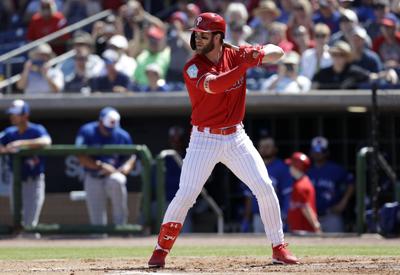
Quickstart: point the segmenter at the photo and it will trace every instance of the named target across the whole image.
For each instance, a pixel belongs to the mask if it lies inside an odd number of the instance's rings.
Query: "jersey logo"
[[[188,67],[187,71],[186,71],[189,77],[192,78],[196,78],[198,74],[198,69],[196,65],[194,64],[192,64],[192,65]]]
[[[203,17],[199,17],[196,19],[197,23],[196,21],[196,26],[199,26],[200,22],[201,24],[202,18]]]

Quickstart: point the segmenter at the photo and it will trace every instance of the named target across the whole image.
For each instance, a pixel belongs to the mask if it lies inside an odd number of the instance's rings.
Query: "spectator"
[[[90,34],[85,32],[78,32],[74,35],[73,42],[73,50],[75,50],[76,54],[83,52],[85,55],[88,54],[87,59],[84,64],[85,64],[85,77],[90,78],[100,76],[104,70],[105,65],[102,59],[97,55],[93,53],[94,42]],[[70,58],[63,62],[59,66],[66,80],[74,78],[75,74],[75,69],[77,65],[77,61],[82,61],[75,58]],[[83,63],[78,64],[82,65]]]
[[[107,155],[95,156],[81,155],[78,157],[81,165],[85,168],[84,190],[86,191],[86,200],[90,221],[92,225],[107,225],[107,199],[110,198],[112,209],[113,225],[122,225],[127,223],[128,214],[127,199],[126,177],[135,166],[136,156],[123,156],[122,155]],[[115,108],[107,107],[101,110],[99,120],[85,124],[80,129],[77,135],[75,144],[78,146],[84,145],[89,146],[118,145],[129,145],[133,144],[129,133],[120,127],[120,115]]]
[[[313,37],[313,25],[312,16],[313,14],[311,5],[309,1],[307,0],[299,0],[297,1],[293,1],[294,6],[293,7],[293,11],[289,19],[287,26],[287,35],[288,39],[292,42],[296,42],[294,40],[294,33],[295,29],[299,26],[304,26],[306,29],[310,37]]]
[[[20,10],[24,12],[24,18],[23,18],[25,23],[29,23],[29,22],[34,14],[40,11],[41,5],[41,0],[27,0],[26,3],[22,3],[25,1],[17,1],[20,2]],[[57,11],[61,12],[63,9],[63,0],[54,0],[56,12]]]
[[[289,171],[294,180],[290,200],[290,204],[288,212],[288,224],[291,232],[310,232],[321,233],[321,226],[318,220],[316,202],[315,189],[310,179],[306,174],[311,165],[311,162],[307,155],[300,152],[294,152],[291,157],[285,160],[286,164],[289,165]]]
[[[106,65],[106,75],[90,79],[90,84],[91,92],[104,92],[123,93],[127,92],[130,85],[130,81],[129,77],[124,74],[120,72],[115,68],[119,58],[119,54],[114,50],[108,49],[103,54],[103,58]]]
[[[294,4],[292,0],[281,0],[280,3],[278,3],[280,6],[281,15],[280,16],[277,20],[279,22],[286,24],[288,23],[290,16],[292,13],[294,9]]]
[[[295,28],[293,33],[294,37],[293,37],[295,44],[294,51],[298,52],[301,56],[307,49],[314,48],[315,44],[315,41],[311,39],[309,34],[307,30],[304,26],[299,26]]]
[[[192,23],[192,22],[196,21],[195,20],[201,12],[200,8],[195,4],[193,3],[188,3],[190,4],[186,4],[186,6],[184,10],[188,16],[188,22]]]
[[[129,55],[136,58],[138,54],[144,50],[146,46],[146,40],[145,36],[146,32],[151,26],[155,26],[161,29],[165,30],[165,26],[163,22],[158,18],[152,15],[143,9],[142,4],[138,1],[134,0],[130,0],[125,4],[120,7],[116,23],[118,33],[123,35],[130,41],[129,46]]]
[[[278,73],[271,76],[262,84],[261,91],[265,92],[286,93],[301,93],[308,92],[311,87],[311,83],[309,79],[303,76],[299,75],[299,70],[298,66],[300,59],[299,55],[295,52],[291,52],[286,54],[284,58],[279,65],[278,69]]]
[[[139,86],[134,88],[135,91],[146,92],[166,92],[170,91],[170,88],[164,79],[161,78],[161,69],[159,65],[155,63],[153,63],[146,66],[146,75],[148,83],[148,85]]]
[[[372,40],[374,40],[378,37],[382,35],[381,27],[381,23],[383,19],[387,16],[391,16],[390,9],[388,0],[374,0],[372,5],[373,9],[373,16],[369,18],[367,22],[365,23],[366,29],[368,33]]]
[[[253,31],[249,38],[249,42],[253,44],[254,43],[260,44],[262,45],[266,44],[269,38],[269,29],[272,23],[279,17],[281,13],[274,1],[270,0],[262,0],[254,11],[254,16],[255,16],[249,25]]]
[[[54,0],[40,0],[40,10],[32,16],[32,18],[28,26],[27,33],[27,39],[30,41],[36,40],[59,30],[65,27],[67,22],[63,14],[57,11],[56,6]],[[64,35],[54,40],[50,43],[55,53],[60,54],[65,51],[65,43],[69,37],[69,35]]]
[[[51,48],[48,44],[44,43],[29,52],[29,59],[25,62],[23,71],[22,71],[20,80],[17,83],[17,88],[24,91],[25,94],[35,94],[58,93],[62,91],[64,87],[64,78],[62,73],[59,69],[51,67],[49,63],[50,59],[54,56],[54,54]]]
[[[65,93],[81,93],[86,95],[90,93],[89,77],[87,69],[88,65],[87,64],[89,59],[90,53],[87,47],[82,47],[77,49],[76,55],[74,57],[74,63],[75,67],[73,73],[65,77]]]
[[[341,10],[340,14],[341,14],[339,22],[340,29],[341,30],[336,33],[332,35],[330,42],[331,45],[335,44],[336,42],[341,40],[347,42],[347,43],[351,43],[351,37],[355,27],[358,25],[358,19],[356,13],[351,10]]]
[[[396,30],[398,26],[398,19],[394,16],[386,16],[381,22],[381,26],[382,36],[376,38],[373,44],[373,50],[378,53],[385,67],[396,68],[398,71],[400,68],[400,32]]]
[[[364,24],[368,23],[368,21],[369,21],[375,17],[374,13],[373,4],[374,0],[361,0],[361,4],[356,8],[356,12],[360,22],[361,22]]]
[[[118,60],[116,64],[116,69],[120,72],[131,78],[136,70],[137,64],[135,59],[127,55],[126,52],[128,49],[128,42],[126,38],[124,36],[120,35],[114,35],[109,39],[108,44],[108,49],[111,49],[117,52],[119,56]]]
[[[281,216],[284,223],[286,223],[287,216],[287,212],[289,208],[289,202],[292,189],[292,183],[293,181],[289,173],[288,167],[281,159],[277,157],[278,150],[275,141],[272,137],[262,137],[258,143],[258,150],[268,170],[271,180],[279,201],[281,212]],[[241,227],[242,232],[249,232],[251,221],[252,221],[253,232],[259,233],[264,232],[264,227],[261,218],[256,198],[254,196],[247,187],[244,187],[244,193],[246,198],[244,216]]]
[[[167,39],[167,44],[171,50],[171,60],[170,65],[168,69],[166,78],[168,82],[179,82],[183,83],[183,75],[182,73],[185,62],[192,56],[192,50],[189,43],[191,34],[191,31],[188,31],[188,23],[189,23],[187,15],[184,12],[178,11],[172,14],[170,18],[170,26]]]
[[[330,30],[327,25],[322,23],[316,24],[314,30],[315,36],[315,48],[308,49],[304,51],[301,57],[300,68],[300,74],[308,78],[309,79],[313,79],[314,75],[321,69],[327,68],[332,65],[332,58],[329,52],[329,48],[328,43],[330,35]]]
[[[95,42],[95,53],[99,56],[101,56],[106,49],[107,48],[109,39],[113,36],[117,34],[117,30],[115,24],[115,20],[116,20],[114,15],[110,15],[104,20],[106,21],[97,21],[93,26],[92,32],[92,36]]]
[[[153,63],[157,63],[161,68],[162,74],[162,78],[165,78],[166,73],[168,69],[171,60],[171,51],[170,47],[166,46],[166,41],[165,34],[164,30],[153,26],[148,29],[146,39],[147,37],[148,48],[142,51],[137,58],[138,65],[134,75],[134,80],[137,84],[142,85],[148,85],[147,78],[145,72],[147,65]]]
[[[359,84],[365,82],[369,80],[369,72],[351,63],[351,58],[352,54],[350,45],[343,41],[338,41],[334,46],[329,49],[329,53],[331,54],[333,62],[332,66],[322,69],[317,73],[315,75],[313,79],[313,85],[315,89],[357,89]]]
[[[278,22],[274,22],[271,24],[270,31],[270,35],[268,43],[271,43],[277,45],[283,49],[285,53],[292,51],[294,47],[294,45],[292,42],[288,41],[286,36],[287,32],[287,28],[285,24]]]
[[[313,161],[313,164],[308,173],[309,176],[314,185],[316,193],[316,199],[318,215],[321,226],[322,232],[343,232],[343,223],[342,214],[346,209],[348,203],[354,192],[354,187],[353,176],[349,173],[340,165],[332,161],[328,160],[329,153],[328,148],[328,140],[323,137],[314,137],[311,143],[311,157]]]
[[[6,112],[10,115],[10,121],[13,126],[6,128],[0,135],[0,153],[14,153],[22,148],[42,148],[51,144],[51,139],[47,131],[42,125],[29,122],[30,109],[28,104],[22,100],[14,100]],[[43,158],[35,155],[22,158],[22,168],[21,172],[22,188],[22,217],[23,225],[29,227],[33,227],[38,224],[40,213],[44,202],[45,194],[45,178],[44,174],[45,166]],[[11,182],[10,198],[11,208],[13,210],[13,186]]]
[[[64,1],[63,9],[63,13],[67,19],[68,24],[70,25],[72,24],[80,21],[95,14],[101,12],[102,8],[99,2],[95,0],[68,0]]]
[[[244,40],[248,38],[249,35],[250,37],[251,32],[251,28],[247,25],[248,17],[249,19],[248,12],[246,6],[242,3],[235,2],[229,4],[225,13],[224,17],[226,21],[227,27],[225,37],[229,42],[232,38],[232,33],[231,26],[232,24],[239,25],[243,26],[242,33],[243,31],[243,36]]]
[[[338,5],[337,0],[320,0],[318,1],[319,5],[319,9],[315,15],[314,14],[313,21],[315,23],[323,23],[329,26],[330,29],[332,34],[336,33],[339,29],[339,24],[340,14],[338,10]]]
[[[343,10],[348,9],[352,9],[353,7],[352,8],[354,1],[355,0],[341,0],[337,1],[339,2],[340,9]]]
[[[370,40],[367,33],[365,29],[359,26],[356,26],[350,35],[350,41],[352,49],[353,60],[353,64],[354,64],[362,68],[371,72],[377,73],[384,69],[380,59],[378,55],[367,47],[368,40]]]

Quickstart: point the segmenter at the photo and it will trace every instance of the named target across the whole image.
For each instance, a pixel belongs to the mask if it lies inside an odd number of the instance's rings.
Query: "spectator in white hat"
[[[126,38],[124,36],[120,35],[113,35],[108,42],[108,49],[112,49],[118,53],[119,57],[116,64],[116,69],[130,78],[134,75],[137,65],[137,63],[135,59],[127,55],[126,53],[128,49],[128,42]]]
[[[357,26],[359,21],[357,16],[356,13],[349,9],[342,9],[340,12],[340,16],[339,23],[340,31],[339,31],[335,33],[331,36],[330,45],[334,44],[338,41],[344,41],[350,43],[352,33],[353,33],[355,26]]]
[[[162,77],[162,73],[161,68],[157,63],[152,63],[148,65],[147,64],[145,73],[148,80],[148,85],[137,86],[133,89],[136,91],[145,92],[166,92],[170,91],[170,88],[166,82]]]

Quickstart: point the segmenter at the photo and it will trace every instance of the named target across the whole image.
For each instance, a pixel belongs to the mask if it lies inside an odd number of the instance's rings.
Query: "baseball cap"
[[[30,109],[29,104],[22,100],[18,99],[12,102],[11,106],[7,109],[6,113],[8,114],[17,115],[21,115],[28,114],[30,113]]]
[[[351,22],[358,23],[358,19],[357,14],[353,11],[349,9],[343,9],[340,13],[340,21],[349,22]]]
[[[124,49],[125,51],[128,47],[128,42],[126,38],[124,36],[120,35],[115,35],[111,37],[108,43],[109,43],[109,45],[113,46],[119,49]]]
[[[152,26],[148,29],[147,34],[149,37],[154,38],[158,40],[163,39],[165,36],[165,32],[161,28],[154,26]]]
[[[353,30],[353,35],[356,35],[364,40],[367,40],[368,39],[368,35],[366,30],[363,27],[359,26],[355,26]]]
[[[120,57],[117,51],[110,49],[108,49],[104,51],[102,55],[103,58],[105,63],[108,64],[112,64],[117,63]]]
[[[160,76],[162,75],[162,71],[160,66],[156,63],[150,63],[152,64],[148,64],[145,69],[146,72],[154,72],[158,74]]]
[[[314,137],[311,142],[311,150],[312,152],[321,153],[325,152],[328,148],[328,141],[325,137],[319,136],[315,137]]]
[[[116,109],[112,107],[104,107],[100,112],[99,119],[107,130],[111,131],[116,128],[119,127],[120,123],[120,115]]]
[[[392,27],[396,27],[397,23],[397,19],[395,15],[391,14],[386,15],[383,19],[382,19],[380,23],[385,26]]]

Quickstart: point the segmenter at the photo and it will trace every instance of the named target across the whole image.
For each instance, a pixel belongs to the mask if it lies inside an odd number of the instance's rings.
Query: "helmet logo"
[[[199,17],[196,19],[197,23],[196,21],[196,26],[199,26],[200,22],[201,24],[202,18],[203,17]]]

